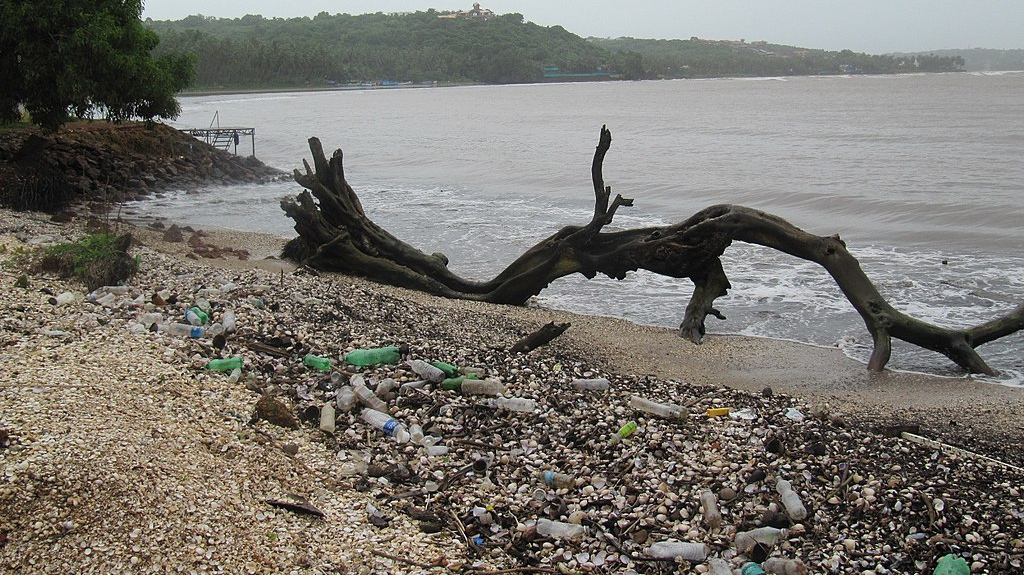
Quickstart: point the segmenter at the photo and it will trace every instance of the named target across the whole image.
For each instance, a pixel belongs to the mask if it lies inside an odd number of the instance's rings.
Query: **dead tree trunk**
[[[529,249],[489,282],[468,281],[450,272],[444,254],[428,255],[399,240],[367,218],[356,195],[344,177],[341,149],[328,160],[318,139],[309,139],[315,170],[304,160],[305,174],[295,170],[294,179],[306,189],[295,199],[282,200],[282,208],[294,221],[298,236],[286,246],[284,256],[318,269],[358,275],[384,283],[416,289],[445,297],[521,305],[556,279],[578,272],[590,279],[601,273],[618,280],[641,268],[670,277],[691,279],[696,286],[679,329],[680,336],[700,344],[708,314],[724,319],[713,303],[731,287],[719,257],[734,240],[769,247],[821,265],[834,279],[864,321],[875,345],[867,369],[881,372],[890,358],[892,337],[944,354],[968,372],[994,374],[974,348],[1024,328],[1024,305],[1002,317],[969,329],[948,329],[917,320],[897,311],[883,298],[838,236],[814,236],[775,216],[749,208],[732,205],[714,205],[677,224],[615,232],[602,232],[620,207],[632,206],[632,200],[616,195],[613,200],[603,178],[603,161],[611,143],[611,133],[603,127],[591,170],[596,201],[592,219],[584,226],[567,226]]]

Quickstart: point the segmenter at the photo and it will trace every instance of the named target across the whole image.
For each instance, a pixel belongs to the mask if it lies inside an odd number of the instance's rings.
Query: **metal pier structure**
[[[219,122],[219,110],[214,116],[213,120],[208,128],[189,128],[180,130],[215,147],[227,151],[233,151],[237,156],[237,151],[241,138],[246,137],[250,138],[252,149],[252,155],[255,156],[255,128],[249,127],[220,127]]]

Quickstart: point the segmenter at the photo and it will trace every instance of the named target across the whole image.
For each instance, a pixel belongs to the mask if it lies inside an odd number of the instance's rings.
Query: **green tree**
[[[114,121],[136,118],[176,117],[180,109],[174,94],[191,84],[193,76],[193,56],[166,53],[156,58],[150,54],[160,40],[157,34],[145,28],[140,20],[142,0],[6,0],[0,3],[0,118],[10,120],[18,118],[19,105],[27,109],[34,123],[54,131],[72,115],[80,117],[101,114]]]

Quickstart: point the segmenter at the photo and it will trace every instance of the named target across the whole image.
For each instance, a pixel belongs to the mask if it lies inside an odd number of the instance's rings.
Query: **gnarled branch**
[[[973,373],[995,374],[974,348],[1024,328],[1024,305],[1004,316],[968,329],[947,329],[910,317],[892,307],[881,295],[838,236],[815,236],[776,216],[746,207],[724,204],[709,207],[674,225],[605,232],[619,207],[632,206],[632,200],[617,195],[611,202],[611,187],[604,184],[603,162],[611,143],[611,133],[603,126],[591,169],[596,207],[589,223],[583,226],[566,226],[527,250],[493,279],[482,282],[465,280],[449,271],[444,254],[427,255],[392,236],[367,218],[357,197],[345,178],[340,149],[328,161],[317,138],[309,139],[315,171],[305,162],[305,173],[295,172],[295,180],[307,190],[294,199],[282,200],[282,208],[294,221],[298,236],[287,245],[284,256],[319,269],[343,272],[446,297],[520,305],[546,288],[554,280],[577,272],[591,279],[599,273],[622,280],[628,272],[642,269],[670,277],[691,279],[696,285],[678,332],[683,337],[699,344],[706,331],[706,316],[725,318],[713,305],[731,287],[719,256],[735,241],[758,244],[819,264],[829,273],[862,318],[875,344],[867,369],[880,372],[890,359],[893,337],[944,354],[962,368]]]

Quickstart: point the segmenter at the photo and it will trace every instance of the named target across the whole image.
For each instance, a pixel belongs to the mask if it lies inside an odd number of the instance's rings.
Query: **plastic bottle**
[[[742,575],[765,575],[765,571],[760,564],[753,562],[747,562],[742,566],[740,571]]]
[[[601,378],[596,378],[594,379],[574,379],[571,383],[571,385],[574,389],[588,391],[603,391],[609,389],[610,385],[609,379]]]
[[[433,362],[429,362],[430,365],[441,370],[445,375],[447,377],[452,377],[456,375],[459,371],[457,367],[453,365],[445,362],[435,361]]]
[[[207,314],[197,307],[193,307],[186,310],[185,313],[184,318],[186,322],[194,326],[204,325],[209,322],[209,317]]]
[[[711,530],[717,530],[721,525],[722,519],[715,494],[709,490],[704,490],[700,493],[699,498],[703,512],[704,520]]]
[[[609,442],[612,446],[633,434],[637,429],[637,425],[634,421],[630,421],[625,424],[610,437]]]
[[[231,310],[227,310],[222,314],[221,322],[224,328],[227,333],[233,333],[236,328],[236,317],[235,313]]]
[[[652,401],[642,397],[634,395],[630,400],[630,406],[641,411],[663,418],[670,419],[676,419],[687,415],[682,407],[676,404],[670,403],[664,404]]]
[[[565,488],[566,489],[575,487],[575,479],[570,475],[549,470],[538,472],[538,477],[547,484],[559,489]]]
[[[352,387],[348,385],[344,385],[336,390],[335,401],[336,406],[340,411],[345,412],[351,411],[357,399]]]
[[[335,418],[336,420],[336,413],[333,405],[329,403],[326,403],[321,407],[319,425],[319,429],[322,431],[333,434],[336,429]]]
[[[479,395],[498,396],[505,392],[505,385],[500,381],[493,379],[478,380],[474,379],[467,379],[462,381],[458,389],[460,393],[467,395]]]
[[[804,520],[807,516],[807,511],[801,500],[799,495],[792,487],[790,482],[781,478],[777,480],[776,489],[781,496],[783,504],[790,518],[795,521]]]
[[[425,436],[422,428],[419,424],[415,423],[409,426],[410,439],[412,443],[417,444],[421,444],[423,441]]]
[[[537,519],[536,528],[538,534],[552,537],[557,539],[562,538],[575,539],[583,536],[586,531],[582,525],[557,521],[553,521],[545,518]]]
[[[367,366],[385,363],[389,364],[398,362],[401,358],[398,347],[394,346],[369,349],[359,349],[349,352],[345,357],[345,361],[351,365],[362,366]]]
[[[721,558],[713,558],[708,561],[708,575],[734,575],[727,561]]]
[[[536,401],[532,399],[522,398],[510,398],[499,397],[488,400],[488,404],[492,406],[512,411],[523,412],[533,412],[537,409]]]
[[[206,333],[206,329],[201,326],[193,326],[188,324],[174,323],[168,324],[158,324],[158,331],[165,332],[177,336],[186,336],[194,338],[202,338]]]
[[[806,575],[808,571],[807,567],[800,559],[778,558],[768,558],[763,562],[762,567],[765,572],[780,575]]]
[[[778,540],[788,538],[788,530],[766,526],[757,528],[743,532],[738,532],[735,537],[735,542],[737,549],[740,554],[744,554],[753,549],[755,545],[759,543],[772,548]]]
[[[406,428],[403,424],[398,422],[386,413],[370,408],[364,408],[361,414],[361,418],[368,424],[381,430],[386,434],[396,439],[400,443],[405,443],[409,441],[410,435]]]
[[[438,383],[445,379],[446,375],[445,371],[433,365],[422,360],[408,360],[409,367],[419,376],[429,382]]]
[[[353,376],[349,382],[356,398],[363,404],[375,410],[383,412],[387,412],[387,405],[365,385],[364,380],[361,376]]]
[[[968,575],[971,571],[964,558],[951,554],[947,554],[939,560],[933,572],[933,575]]]
[[[237,382],[241,376],[241,367],[235,367],[231,372],[229,376],[227,381],[232,384]]]
[[[138,319],[139,323],[144,324],[147,328],[156,323],[160,323],[163,319],[163,314],[156,312],[149,313],[145,313],[140,315]]]
[[[303,363],[307,366],[311,367],[320,371],[329,371],[331,368],[331,359],[311,354],[306,354],[303,358]]]
[[[673,559],[677,557],[684,559],[691,562],[701,562],[705,561],[708,553],[708,546],[703,543],[683,542],[671,540],[652,544],[647,550],[647,554],[654,558],[663,559]]]
[[[243,360],[241,356],[236,356],[231,358],[221,359],[213,359],[208,362],[205,367],[210,370],[215,371],[231,371],[237,368],[241,368],[243,364]]]

